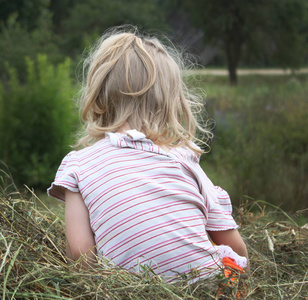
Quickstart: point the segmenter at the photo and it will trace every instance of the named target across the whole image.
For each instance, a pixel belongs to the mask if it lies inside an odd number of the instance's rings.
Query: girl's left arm
[[[248,254],[246,246],[242,238],[237,229],[228,229],[230,230],[212,231],[207,231],[209,235],[213,242],[217,245],[227,245],[231,247],[238,255],[246,257],[248,260]]]
[[[248,254],[246,245],[237,229],[228,229],[230,230],[214,231],[207,231],[212,241],[217,245],[227,245],[231,247],[238,255],[246,257],[247,259],[248,264],[246,269],[249,273],[250,269]]]
[[[65,225],[66,237],[67,241],[66,248],[68,258],[72,260],[76,260],[82,255],[86,255],[86,260],[81,264],[85,266],[87,265],[91,265],[95,262],[96,254],[96,247],[94,235],[91,228],[90,224],[90,220],[88,210],[86,206],[80,193],[72,192],[66,189],[65,192]]]

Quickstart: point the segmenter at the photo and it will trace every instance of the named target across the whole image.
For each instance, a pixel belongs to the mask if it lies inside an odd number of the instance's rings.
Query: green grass
[[[250,106],[253,102],[255,98],[263,98],[265,97],[270,101],[272,97],[281,99],[297,97],[304,97],[307,101],[308,78],[307,74],[294,75],[296,76],[288,75],[276,76],[254,75],[240,76],[238,86],[230,86],[228,77],[224,76],[211,76],[202,75],[192,76],[189,80],[191,85],[200,87],[205,90],[207,97],[210,100],[215,99],[215,104],[216,108],[221,110],[234,109],[240,110],[244,107]]]

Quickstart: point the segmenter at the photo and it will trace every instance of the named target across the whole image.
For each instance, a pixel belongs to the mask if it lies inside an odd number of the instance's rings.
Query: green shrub
[[[38,26],[35,30],[28,31],[26,27],[17,22],[17,14],[13,14],[8,18],[6,26],[4,23],[0,23],[0,69],[1,79],[5,79],[7,76],[7,69],[6,65],[8,61],[11,67],[17,69],[19,80],[24,82],[27,75],[26,72],[27,67],[25,61],[26,56],[34,60],[36,59],[37,53],[42,53],[47,54],[50,61],[54,63],[60,62],[64,59],[64,55],[60,53],[58,44],[60,39],[52,32],[51,14],[43,13],[38,19]]]
[[[73,108],[72,98],[74,94],[74,88],[70,76],[70,63],[69,59],[57,66],[53,66],[48,60],[46,55],[38,55],[36,62],[28,58],[26,60],[27,72],[27,76],[25,84],[20,83],[15,69],[8,67],[9,79],[7,86],[1,89],[0,102],[1,111],[0,128],[0,139],[1,143],[0,152],[0,158],[7,164],[14,176],[18,184],[26,184],[32,187],[44,187],[49,184],[54,176],[57,167],[65,153],[69,151],[68,147],[70,143],[71,133],[78,117],[78,115]]]

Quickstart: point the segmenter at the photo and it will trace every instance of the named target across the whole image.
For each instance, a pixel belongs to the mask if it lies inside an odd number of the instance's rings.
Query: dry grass
[[[296,222],[285,213],[277,209],[273,212],[268,212],[257,202],[249,201],[239,209],[235,211],[237,220],[241,227],[241,232],[249,248],[252,272],[248,279],[240,279],[239,284],[229,287],[221,284],[226,280],[220,275],[208,280],[200,280],[192,284],[188,284],[189,278],[185,278],[173,285],[165,283],[160,277],[147,274],[140,276],[115,267],[106,269],[99,265],[94,269],[79,269],[78,264],[72,265],[67,265],[64,250],[64,225],[62,220],[46,208],[36,205],[40,200],[28,191],[21,192],[17,190],[7,174],[1,171],[0,178],[0,252],[0,297],[6,299],[161,299],[235,299],[240,285],[245,292],[243,299],[308,299],[308,230],[297,226]],[[217,296],[218,287],[222,286],[223,295]]]

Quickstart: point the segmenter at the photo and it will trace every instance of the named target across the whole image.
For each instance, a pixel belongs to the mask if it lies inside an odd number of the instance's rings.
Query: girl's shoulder
[[[87,156],[99,151],[102,151],[107,148],[108,145],[110,145],[110,143],[106,137],[100,140],[99,140],[93,144],[80,149],[74,150],[68,153],[67,156],[73,156],[77,159],[81,159],[85,156]]]
[[[168,153],[168,155],[172,156],[178,159],[179,160],[183,160],[188,161],[194,163],[199,163],[200,159],[200,156],[195,153],[192,149],[186,146],[181,146],[177,147],[173,147]],[[198,149],[200,149],[195,143],[191,142],[190,146],[193,148]]]

